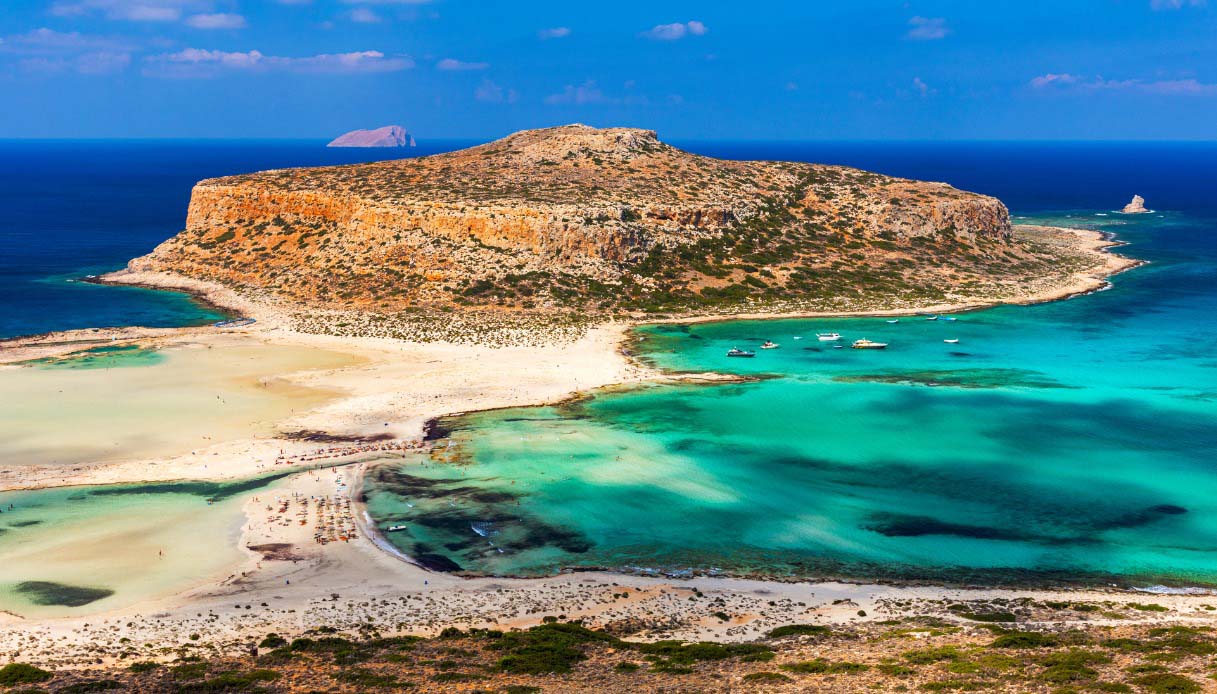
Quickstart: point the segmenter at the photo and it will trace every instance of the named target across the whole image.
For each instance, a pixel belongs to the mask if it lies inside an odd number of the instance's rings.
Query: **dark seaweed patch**
[[[105,487],[90,490],[89,495],[101,496],[174,493],[179,494],[189,494],[210,499],[222,500],[249,491],[256,490],[294,473],[290,472],[283,472],[261,477],[233,482],[181,482]]]
[[[455,572],[462,571],[462,567],[457,563],[451,559],[443,555],[431,553],[422,553],[414,555],[414,559],[423,567],[433,571],[444,572]]]
[[[1034,539],[1025,534],[1014,531],[983,526],[952,523],[925,516],[915,516],[883,513],[871,515],[871,521],[864,528],[889,537],[915,537],[933,535],[946,535],[982,539],[1011,540],[1026,540]]]
[[[849,374],[836,377],[835,381],[848,383],[867,382],[910,385],[942,386],[975,389],[988,389],[1006,387],[1041,388],[1070,388],[1035,371],[1020,369],[993,369],[931,370],[922,371]]]
[[[450,436],[453,430],[444,423],[438,418],[429,419],[424,425],[423,432],[423,441],[434,441],[447,438]]]
[[[29,597],[34,604],[48,606],[80,607],[113,595],[114,591],[102,588],[74,586],[48,581],[26,581],[17,584],[16,591]]]
[[[29,527],[43,523],[43,520],[25,520],[21,521],[15,521],[10,523],[9,526],[15,528]]]

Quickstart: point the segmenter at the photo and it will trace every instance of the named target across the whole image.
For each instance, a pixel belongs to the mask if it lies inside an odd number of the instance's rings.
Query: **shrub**
[[[1154,694],[1188,694],[1201,691],[1201,686],[1194,681],[1184,676],[1172,673],[1152,673],[1137,678],[1131,681]]]
[[[1059,644],[1058,638],[1051,635],[1034,632],[1010,632],[1000,636],[992,642],[991,646],[997,648],[1006,648],[1019,649],[1051,647]]]
[[[795,624],[778,627],[772,630],[768,634],[768,638],[781,638],[790,636],[805,635],[826,635],[830,633],[830,628],[821,625],[799,624]]]
[[[757,682],[790,682],[792,679],[779,673],[771,672],[756,672],[743,676],[744,681]]]
[[[11,663],[0,669],[0,686],[11,686],[21,684],[31,684],[44,682],[49,680],[53,677],[52,673],[25,663]]]

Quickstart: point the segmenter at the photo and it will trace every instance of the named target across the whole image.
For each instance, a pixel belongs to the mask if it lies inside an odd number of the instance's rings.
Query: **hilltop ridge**
[[[722,160],[688,153],[665,143],[651,130],[571,125],[517,133],[483,145],[445,154],[356,165],[275,170],[199,181],[193,191],[185,230],[129,265],[135,271],[167,272],[221,284],[300,307],[387,313],[425,309],[485,309],[536,312],[718,313],[747,310],[839,310],[886,302],[894,306],[953,299],[952,287],[1002,292],[1024,280],[1059,270],[1060,250],[1013,233],[1007,208],[995,198],[957,190],[949,185],[896,178],[844,167],[792,162]]]

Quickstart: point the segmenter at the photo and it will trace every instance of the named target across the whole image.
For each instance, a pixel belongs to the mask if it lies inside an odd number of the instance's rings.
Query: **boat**
[[[407,525],[393,525],[386,528],[386,532],[393,532],[402,531],[407,529]]]
[[[888,343],[875,342],[864,338],[855,341],[852,345],[852,348],[857,349],[883,349],[887,347]]]
[[[943,342],[949,344],[955,344],[959,343],[959,339],[944,339]]]
[[[726,357],[733,357],[750,358],[755,357],[755,352],[733,348],[726,353]]]
[[[795,336],[791,339],[796,340],[800,340],[803,338],[800,336]]]
[[[948,317],[943,317],[942,320],[947,321],[956,321],[957,319],[956,317],[950,316],[946,316]]]
[[[935,315],[934,316],[930,316],[926,317],[926,320],[931,321],[937,321],[939,318],[939,316]]]
[[[761,349],[775,349],[780,347],[780,345],[771,341],[767,341],[761,345]]]
[[[899,319],[890,319],[892,320],[887,320],[886,323],[891,324],[895,324],[899,323]]]
[[[817,337],[819,341],[836,341],[840,339],[841,335],[835,332],[828,333],[817,333]]]

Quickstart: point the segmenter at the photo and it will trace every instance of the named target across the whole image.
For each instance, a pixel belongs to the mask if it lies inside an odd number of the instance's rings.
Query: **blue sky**
[[[614,3],[483,0],[2,0],[0,7],[0,137],[82,137],[325,138],[359,127],[401,124],[421,138],[488,138],[524,128],[575,122],[655,128],[667,139],[1217,139],[1217,8],[1202,0],[1025,0],[1006,2],[757,0],[753,2],[618,0]]]

